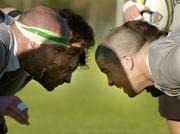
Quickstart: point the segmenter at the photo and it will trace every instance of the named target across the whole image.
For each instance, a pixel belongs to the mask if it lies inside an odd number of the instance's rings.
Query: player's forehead
[[[108,71],[113,70],[111,69],[115,66],[111,61],[107,60],[102,56],[101,58],[101,56],[96,59],[97,64],[101,70],[102,71],[104,72],[105,69],[105,71],[110,70]]]

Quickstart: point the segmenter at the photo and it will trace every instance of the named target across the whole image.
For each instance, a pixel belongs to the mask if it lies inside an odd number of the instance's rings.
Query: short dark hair
[[[95,41],[94,36],[95,38],[94,32],[92,28],[84,19],[84,18],[79,15],[74,13],[72,10],[65,8],[66,9],[61,9],[53,8],[52,10],[56,13],[60,15],[66,19],[70,29],[72,33],[71,43],[72,42],[83,41],[84,43],[84,49],[82,53],[80,54],[79,61],[79,65],[82,66],[87,66],[86,61],[87,63],[87,55],[89,48],[94,46]]]
[[[117,53],[116,55],[112,49],[102,45],[99,45],[96,50],[95,55],[95,59],[99,59],[98,58],[100,55],[104,57],[109,57],[107,58],[106,59],[107,62],[111,62],[112,63],[113,61],[113,64],[120,64],[120,61],[117,55]]]
[[[121,56],[121,52],[127,52],[130,54],[134,54],[138,52],[143,46],[146,42],[151,42],[159,38],[160,36],[165,35],[166,35],[166,33],[159,31],[155,26],[151,25],[146,22],[142,21],[131,21],[124,23],[122,26],[114,28],[102,42],[100,45],[105,46],[112,49],[113,51],[119,53]],[[104,48],[102,47],[98,47],[96,51],[103,53],[105,53],[104,51],[100,51],[98,50]],[[98,58],[96,55],[96,59]],[[106,61],[108,57],[106,57]]]

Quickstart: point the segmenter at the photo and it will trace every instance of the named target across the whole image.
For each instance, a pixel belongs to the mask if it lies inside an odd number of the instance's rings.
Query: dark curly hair
[[[126,23],[122,26],[125,28],[130,30],[134,32],[136,32],[141,35],[142,39],[143,37],[145,41],[147,41],[151,42],[157,39],[161,36],[164,36],[168,34],[167,32],[161,31],[156,28],[156,27],[152,25],[147,22],[143,21],[130,21]]]
[[[52,10],[56,13],[60,15],[66,19],[70,29],[72,33],[71,43],[79,41],[83,41],[84,48],[82,52],[79,57],[79,65],[83,67],[86,66],[87,68],[87,55],[89,48],[94,46],[95,41],[94,37],[95,38],[94,32],[92,28],[80,15],[76,14],[71,10],[69,9],[61,9],[53,8]]]

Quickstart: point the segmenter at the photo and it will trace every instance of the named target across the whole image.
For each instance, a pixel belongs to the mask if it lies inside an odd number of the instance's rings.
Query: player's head
[[[108,79],[108,83],[110,86],[114,85],[119,88],[123,87],[125,92],[131,97],[133,97],[140,93],[142,90],[138,84],[140,83],[138,83],[139,71],[138,73],[139,67],[136,63],[137,61],[136,56],[146,47],[147,43],[147,42],[151,42],[159,38],[162,34],[157,28],[145,22],[139,21],[131,21],[133,22],[128,22],[123,25],[112,30],[108,35],[97,48],[95,57],[98,65],[102,72],[106,74]]]
[[[32,76],[36,80],[42,84],[47,90],[51,91],[57,86],[65,82],[69,83],[71,80],[71,76],[77,65],[79,58],[79,48],[74,47],[72,48],[70,44],[69,37],[70,33],[69,32],[69,28],[66,21],[61,16],[56,14],[48,8],[44,7],[36,7],[22,14],[19,20],[14,23],[19,32],[16,32],[21,36],[17,36],[18,46],[20,46],[20,42],[22,45],[22,40],[24,40],[23,45],[28,45],[28,51],[22,51],[18,56],[20,63],[21,67]]]
[[[70,29],[70,39],[71,37],[70,41],[72,44],[73,45],[78,45],[83,46],[83,49],[79,57],[79,65],[83,67],[83,66],[87,66],[86,61],[88,50],[89,48],[94,46],[95,41],[94,32],[92,28],[84,19],[84,18],[79,15],[75,13],[71,10],[66,8],[64,9],[53,8],[52,10],[56,13],[64,18],[67,22]],[[13,17],[18,17],[16,16],[23,14],[18,10],[17,10],[14,8],[7,8],[2,10],[5,11],[9,15]]]
[[[94,45],[94,34],[93,30],[84,19],[80,16],[72,12],[71,10],[67,9],[60,10],[58,9],[53,9],[57,14],[59,16],[65,18],[66,24],[68,21],[68,26],[70,27],[71,31],[71,39],[69,43],[68,47],[54,47],[54,49],[57,53],[60,56],[57,56],[54,66],[49,66],[45,68],[46,72],[45,70],[41,75],[41,70],[37,71],[37,67],[35,72],[39,72],[40,77],[43,73],[43,76],[39,81],[36,76],[36,78],[45,88],[49,90],[53,90],[57,85],[62,84],[65,82],[69,83],[71,81],[71,77],[72,73],[76,69],[78,65],[85,66],[86,64],[86,53],[88,49]],[[40,54],[42,55],[38,57],[46,57],[47,54],[43,56],[43,54]],[[47,45],[43,45],[44,49]],[[26,59],[26,64],[28,61],[26,57]],[[41,59],[42,63],[44,63],[43,59],[42,61]],[[47,60],[50,58],[46,58]],[[23,17],[19,18],[22,19]],[[39,51],[35,52],[38,53],[38,52]],[[58,66],[55,65],[58,64]],[[33,67],[32,70],[34,70]],[[51,50],[53,49],[48,49]]]

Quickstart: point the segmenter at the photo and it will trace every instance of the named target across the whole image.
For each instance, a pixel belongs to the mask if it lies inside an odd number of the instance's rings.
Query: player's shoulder
[[[10,30],[11,29],[6,29],[5,27],[1,28],[3,27],[0,27],[0,44],[2,48],[2,46],[5,47],[7,49],[11,43],[13,36]]]
[[[2,42],[5,46],[6,45],[10,44],[10,41],[13,36],[12,37],[12,32],[10,28],[10,24],[11,24],[13,20],[7,15],[0,10],[0,38],[1,44]]]
[[[6,62],[7,50],[4,44],[2,44],[4,43],[0,41],[0,58],[1,56],[0,61],[0,75],[3,69],[6,64]]]

